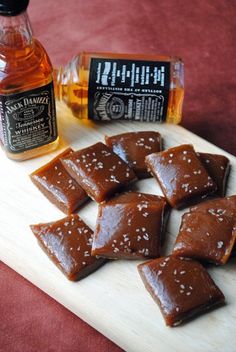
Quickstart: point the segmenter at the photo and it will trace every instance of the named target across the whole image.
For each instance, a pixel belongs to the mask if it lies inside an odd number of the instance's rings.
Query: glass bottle
[[[30,0],[0,0],[0,23],[1,27],[0,36],[0,138],[1,144],[7,156],[12,159],[17,160],[25,160],[54,150],[58,144],[58,137],[56,120],[55,103],[53,84],[53,69],[47,54],[39,41],[32,36],[32,31],[26,10]]]
[[[106,53],[89,53],[83,52],[72,59],[66,67],[55,70],[54,77],[56,98],[65,102],[71,109],[74,115],[80,119],[105,120],[115,120],[122,119],[140,121],[152,121],[178,123],[181,121],[183,97],[184,97],[184,86],[183,63],[180,58],[166,56],[154,55],[141,55]]]

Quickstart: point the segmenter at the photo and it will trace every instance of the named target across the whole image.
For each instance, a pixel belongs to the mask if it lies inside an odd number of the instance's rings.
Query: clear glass
[[[89,74],[91,58],[105,58],[153,61],[165,61],[170,62],[170,84],[169,97],[166,122],[178,124],[181,120],[182,114],[182,107],[184,95],[184,76],[183,63],[180,58],[166,56],[154,55],[139,55],[107,53],[81,53],[72,59],[68,65],[64,68],[62,67],[54,71],[55,92],[57,100],[63,100],[71,109],[74,115],[75,116],[80,119],[88,119],[88,94]]]
[[[22,92],[43,86],[49,84],[53,78],[53,70],[52,65],[45,50],[39,42],[32,36],[32,32],[29,20],[26,12],[24,12],[19,15],[11,17],[5,16],[0,16],[0,24],[1,28],[0,35],[0,93],[5,95]],[[42,154],[47,153],[55,149],[58,144],[58,137],[56,140],[48,144],[19,153],[11,153],[2,145],[5,152],[8,157],[15,160],[23,160],[32,158]]]

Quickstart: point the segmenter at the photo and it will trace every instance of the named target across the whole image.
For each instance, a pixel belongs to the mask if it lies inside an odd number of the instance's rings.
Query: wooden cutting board
[[[85,147],[99,141],[103,141],[105,134],[111,135],[123,132],[145,130],[152,130],[159,131],[163,136],[166,148],[185,143],[192,143],[197,151],[224,154],[231,160],[232,167],[228,185],[228,195],[236,194],[236,158],[179,126],[150,123],[123,123],[119,122],[99,124],[83,123],[73,118],[68,109],[62,104],[58,104],[58,115],[61,140],[60,148],[52,154],[24,162],[15,162],[7,159],[1,150],[0,154],[1,172],[0,195],[0,259],[12,268],[125,350],[136,352],[187,352],[192,351],[223,352],[231,352],[236,351],[236,259],[231,259],[227,265],[220,267],[213,267],[208,270],[225,295],[227,304],[223,307],[214,310],[176,328],[167,328],[158,308],[145,289],[136,269],[138,261],[118,261],[110,262],[93,274],[81,281],[76,283],[68,281],[41,250],[29,228],[29,224],[52,221],[65,216],[51,204],[36,188],[29,179],[28,174],[51,159],[63,149],[70,145],[75,149]],[[165,254],[170,253],[179,228],[182,211],[173,210],[169,222],[165,250]],[[96,219],[97,205],[91,201],[79,212],[84,221],[94,229]],[[137,182],[138,190],[149,193],[162,194],[154,179],[148,179]]]

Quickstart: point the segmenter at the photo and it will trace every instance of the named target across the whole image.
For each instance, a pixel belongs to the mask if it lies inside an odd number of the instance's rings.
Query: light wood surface
[[[236,194],[236,158],[189,132],[180,126],[143,123],[108,123],[100,125],[82,123],[72,117],[68,109],[62,104],[57,104],[60,132],[62,138],[60,148],[52,154],[24,162],[15,162],[7,159],[1,150],[0,154],[1,172],[0,195],[0,259],[12,268],[117,344],[126,351],[141,352],[187,352],[191,351],[196,352],[204,351],[211,352],[231,352],[236,351],[236,260],[232,258],[226,266],[210,268],[210,273],[225,295],[227,304],[223,307],[214,310],[197,318],[186,324],[175,328],[167,328],[158,308],[145,289],[137,272],[137,261],[120,261],[110,262],[93,274],[78,283],[69,282],[41,250],[29,228],[29,224],[52,221],[65,216],[43,196],[30,181],[28,174],[48,161],[69,145],[76,149],[88,146],[98,141],[103,141],[105,133],[109,135],[136,130],[152,130],[159,131],[163,136],[166,148],[185,143],[192,143],[197,151],[224,154],[230,158],[232,167],[228,185],[228,195]],[[166,243],[164,254],[170,253],[179,227],[182,211],[173,210],[171,215],[167,231]],[[97,206],[92,200],[79,213],[84,221],[93,228],[96,220]],[[147,179],[137,183],[138,190],[149,193],[162,194],[154,179]]]

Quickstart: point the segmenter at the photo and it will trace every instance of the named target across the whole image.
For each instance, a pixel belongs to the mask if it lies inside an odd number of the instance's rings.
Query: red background
[[[235,114],[236,102],[235,95],[236,77],[235,73],[236,61],[235,49],[236,31],[235,23],[236,13],[236,3],[231,0],[158,0],[118,0],[67,0],[31,0],[29,12],[35,36],[42,42],[55,66],[63,65],[74,55],[82,51],[105,51],[135,53],[151,53],[181,56],[185,63],[185,74],[186,92],[184,104],[184,114],[182,125],[188,129],[231,153],[236,155],[236,144],[235,140],[236,122]],[[88,352],[97,352],[120,351],[120,349],[52,299],[0,262],[0,352],[7,352]]]

